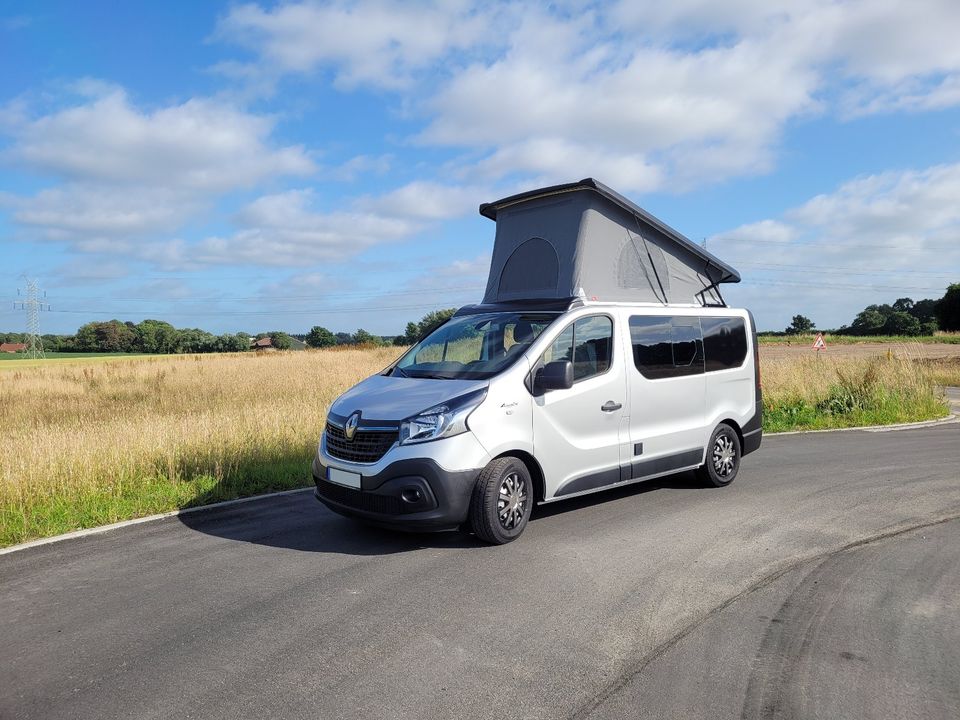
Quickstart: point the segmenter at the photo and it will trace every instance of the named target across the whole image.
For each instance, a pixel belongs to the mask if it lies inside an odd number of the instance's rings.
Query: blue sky
[[[41,318],[44,332],[71,332],[87,320],[157,318],[218,332],[309,329],[312,325],[393,335],[431,309],[476,302],[483,292],[494,228],[476,206],[520,190],[593,176],[629,197],[740,270],[744,282],[725,290],[728,303],[752,307],[763,329],[781,329],[799,312],[826,328],[848,323],[867,303],[940,296],[949,282],[960,282],[960,8],[953,0],[836,2],[751,0],[600,3],[573,1],[550,3],[110,3],[5,2],[0,7],[0,295],[0,330],[23,330],[23,315],[12,308],[24,274],[37,278],[52,309]]]

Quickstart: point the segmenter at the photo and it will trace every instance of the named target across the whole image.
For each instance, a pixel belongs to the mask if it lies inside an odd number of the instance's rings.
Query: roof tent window
[[[547,291],[548,295],[555,295],[558,287],[559,271],[559,261],[557,253],[552,244],[542,238],[536,237],[527,240],[517,247],[507,260],[501,273],[499,288],[499,294],[509,294]]]

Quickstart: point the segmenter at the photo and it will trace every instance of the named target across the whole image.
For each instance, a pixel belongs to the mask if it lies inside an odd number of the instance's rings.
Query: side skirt
[[[573,479],[560,488],[553,497],[542,502],[546,503],[634,483],[696,468],[703,464],[704,450],[700,448],[648,460],[637,460],[618,469],[611,469]]]

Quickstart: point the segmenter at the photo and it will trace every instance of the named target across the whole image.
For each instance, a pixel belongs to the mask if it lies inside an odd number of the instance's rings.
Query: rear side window
[[[565,360],[571,360],[574,367],[574,382],[607,372],[612,358],[612,322],[609,317],[600,315],[583,318],[577,320],[561,332],[542,358],[543,363]]]
[[[631,316],[629,321],[634,359],[637,368],[647,379],[657,379],[673,376],[672,326],[670,317],[651,317]]]
[[[675,317],[671,319],[672,333],[673,376],[697,375],[704,372],[704,349],[699,318],[695,317]]]
[[[698,317],[631,316],[629,321],[635,366],[647,379],[659,379],[700,374],[704,371],[703,345]]]
[[[747,352],[746,329],[744,319],[740,317],[701,317],[701,323],[706,364],[705,368],[707,372],[722,370],[740,367],[746,358]]]

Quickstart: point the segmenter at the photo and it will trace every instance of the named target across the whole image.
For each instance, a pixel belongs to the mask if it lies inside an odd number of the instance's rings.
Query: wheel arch
[[[726,424],[732,427],[738,438],[742,454],[742,450],[744,442],[744,436],[740,425],[736,421],[728,417],[720,420],[717,424],[714,429],[721,424]]]
[[[528,469],[534,488],[534,499],[542,502],[545,498],[545,482],[544,475],[539,463],[532,454],[522,450],[510,450],[502,453],[493,459],[498,459],[504,457],[514,457],[522,461]]]

